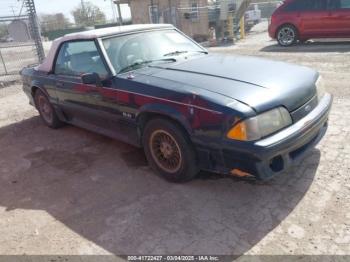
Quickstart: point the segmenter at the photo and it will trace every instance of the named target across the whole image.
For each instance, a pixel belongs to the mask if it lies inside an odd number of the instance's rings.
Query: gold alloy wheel
[[[53,120],[53,113],[52,108],[47,99],[47,98],[42,95],[40,95],[38,100],[38,104],[40,112],[42,116],[47,123],[51,124]]]
[[[155,130],[151,135],[149,142],[149,147],[153,158],[159,168],[168,173],[175,173],[180,170],[182,163],[182,156],[180,148],[177,142],[173,136],[167,132],[163,130]]]

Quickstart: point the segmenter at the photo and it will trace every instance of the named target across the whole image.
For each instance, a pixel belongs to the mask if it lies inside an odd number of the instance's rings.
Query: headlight
[[[319,102],[322,99],[326,92],[326,87],[323,79],[322,76],[319,76],[318,80],[316,82],[316,88],[318,100]]]
[[[279,107],[256,116],[245,120],[238,123],[231,128],[227,134],[227,137],[231,139],[243,141],[251,141],[258,140],[269,135],[274,133],[292,124],[292,120],[290,115],[288,111],[283,107]]]

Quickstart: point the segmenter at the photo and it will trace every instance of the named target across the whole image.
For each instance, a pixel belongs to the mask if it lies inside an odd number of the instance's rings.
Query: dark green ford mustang
[[[267,179],[286,170],[319,141],[326,131],[328,116],[332,102],[332,96],[324,91],[322,79],[318,73],[309,68],[250,57],[208,54],[207,51],[170,25],[135,25],[106,29],[101,29],[68,35],[55,41],[46,60],[36,68],[28,67],[21,71],[25,91],[31,102],[39,111],[44,123],[55,129],[67,123],[89,129],[143,148],[150,164],[158,173],[170,181],[179,182],[190,180],[201,170]]]

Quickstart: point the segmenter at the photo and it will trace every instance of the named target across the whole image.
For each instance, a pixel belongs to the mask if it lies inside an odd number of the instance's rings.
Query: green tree
[[[65,14],[61,13],[57,13],[55,14],[43,14],[39,16],[42,31],[44,32],[62,29],[66,29],[70,27],[70,23],[68,18],[63,15]]]
[[[74,18],[76,25],[81,26],[93,26],[97,24],[102,24],[106,23],[106,17],[104,13],[102,12],[98,6],[94,5],[90,2],[81,1],[83,2],[76,8],[72,11],[72,14]]]

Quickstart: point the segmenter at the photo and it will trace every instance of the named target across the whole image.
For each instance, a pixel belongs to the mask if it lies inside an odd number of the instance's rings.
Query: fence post
[[[4,61],[1,50],[0,48],[0,58],[4,68],[6,76],[8,74],[5,62]]]
[[[240,23],[240,39],[244,39],[245,37],[245,19],[244,14],[241,18]]]

